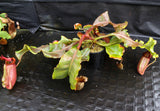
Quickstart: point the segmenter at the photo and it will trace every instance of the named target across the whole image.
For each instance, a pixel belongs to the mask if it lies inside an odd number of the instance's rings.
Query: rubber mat
[[[82,63],[82,68],[79,75],[86,75],[89,79],[85,86],[83,90],[79,91],[71,91],[69,85],[68,78],[61,80],[52,80],[52,75],[53,69],[59,61],[56,59],[49,59],[44,57],[42,53],[35,55],[28,52],[24,55],[22,60],[18,67],[17,66],[18,78],[16,84],[11,91],[5,89],[1,87],[0,90],[0,111],[160,111],[160,67],[159,60],[148,68],[143,76],[141,76],[137,73],[136,68],[138,62],[144,50],[140,49],[132,50],[129,47],[124,54],[124,70],[120,70],[117,68],[114,60],[108,58],[108,56],[104,54],[96,55],[101,62],[98,63],[98,67],[96,61]],[[20,30],[18,34],[14,40],[10,40],[7,46],[0,47],[0,51],[2,55],[9,56],[14,56],[14,51],[22,49],[24,44],[38,46],[46,44],[56,39],[60,39],[61,34],[71,38],[76,36],[76,33],[68,32],[43,31],[39,31],[34,34],[26,31]],[[156,52],[160,54],[160,38],[155,38],[158,42],[155,48]],[[141,39],[147,42],[148,38],[137,38],[133,37],[133,39]],[[1,63],[0,72],[0,76],[2,76],[2,65]],[[91,57],[91,61],[95,59],[94,57]]]

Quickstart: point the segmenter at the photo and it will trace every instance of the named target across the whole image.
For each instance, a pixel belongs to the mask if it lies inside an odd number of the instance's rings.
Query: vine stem
[[[102,36],[98,37],[94,39],[95,41],[100,39],[112,36],[116,35],[112,33],[110,34],[109,34]]]
[[[77,49],[80,49],[81,46],[83,41],[84,41],[85,37],[85,35],[82,35],[82,36],[77,47]]]
[[[79,42],[79,46],[78,44],[77,49],[80,49],[81,46],[83,41],[86,39],[84,38],[87,38],[91,40],[95,40],[91,37],[90,37],[89,33],[96,27],[94,26],[92,26],[92,27],[88,29],[85,33],[86,34],[83,34]]]
[[[156,57],[155,60],[151,62],[151,63],[146,66],[148,67],[152,65],[152,64],[156,62]]]

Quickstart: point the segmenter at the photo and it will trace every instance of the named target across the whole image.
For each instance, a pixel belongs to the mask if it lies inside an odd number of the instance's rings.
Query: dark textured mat
[[[136,70],[136,66],[142,54],[143,50],[140,49],[132,50],[130,48],[126,50],[124,57],[124,70],[122,71],[117,68],[114,60],[108,58],[107,55],[102,55],[102,60],[104,59],[100,66],[96,66],[97,63],[83,63],[82,68],[79,74],[88,76],[89,80],[82,91],[71,91],[69,86],[68,79],[60,80],[52,80],[51,75],[52,75],[53,67],[55,67],[59,60],[49,59],[43,57],[42,53],[37,55],[33,55],[29,52],[25,54],[20,64],[17,69],[18,73],[18,79],[16,84],[13,90],[9,91],[0,87],[0,111],[65,111],[63,110],[72,111],[136,111],[160,111],[160,67],[159,60],[154,64],[147,69],[144,76],[139,75]],[[1,54],[12,56],[14,56],[14,51],[22,48],[24,44],[39,46],[51,42],[55,39],[60,39],[60,35],[65,35],[71,38],[75,36],[75,33],[58,32],[48,31],[40,31],[32,35],[30,32],[20,31],[18,35],[14,40],[10,40],[8,46],[2,47],[1,45]],[[156,52],[160,53],[160,39],[157,39]],[[146,38],[137,38],[145,41],[149,39]],[[2,76],[2,63],[1,65],[1,74]]]

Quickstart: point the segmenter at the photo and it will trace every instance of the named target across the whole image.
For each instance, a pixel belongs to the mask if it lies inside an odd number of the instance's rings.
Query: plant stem
[[[83,41],[84,41],[85,37],[85,35],[82,35],[81,39],[79,41],[79,45],[78,43],[77,49],[80,49],[81,46]]]
[[[103,36],[98,37],[94,39],[95,41],[100,39],[112,36],[116,35],[112,33],[111,33]]]
[[[83,41],[86,39],[84,38],[87,38],[91,40],[95,40],[88,34],[94,29],[94,26],[92,26],[92,27],[88,29],[85,33],[86,34],[83,34],[79,42],[79,46],[78,44],[77,49],[80,49],[81,46]]]

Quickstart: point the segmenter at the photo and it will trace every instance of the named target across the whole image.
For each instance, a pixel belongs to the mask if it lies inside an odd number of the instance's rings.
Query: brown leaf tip
[[[84,86],[85,82],[89,81],[87,80],[89,79],[85,76],[80,76],[76,78],[77,82],[76,86],[76,90],[82,90]]]

